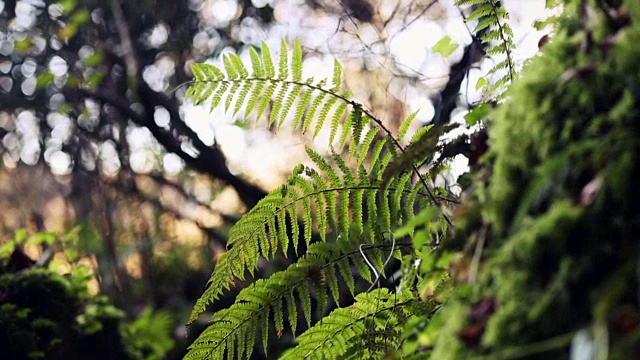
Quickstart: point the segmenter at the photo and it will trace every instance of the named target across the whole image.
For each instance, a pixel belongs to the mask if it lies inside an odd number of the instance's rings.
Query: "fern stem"
[[[492,15],[495,17],[498,28],[502,42],[505,44],[505,53],[506,53],[509,76],[509,81],[512,82],[515,77],[515,72],[514,67],[511,47],[507,45],[510,43],[505,35],[504,25],[500,22],[500,18],[497,11],[498,2],[492,1],[491,6],[492,4]]]
[[[395,241],[395,237],[393,233],[391,233],[392,242],[391,249],[382,267],[379,272],[376,269],[369,260],[362,249],[365,244],[361,244],[359,247],[359,250],[363,258],[366,263],[371,269],[375,276],[375,280],[368,289],[367,292],[370,292],[379,282],[381,276],[386,266],[392,258],[396,243]]]

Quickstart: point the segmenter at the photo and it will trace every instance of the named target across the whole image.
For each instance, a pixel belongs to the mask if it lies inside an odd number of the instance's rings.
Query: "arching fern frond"
[[[491,68],[485,76],[490,76],[496,74],[503,74],[494,81],[489,82],[485,91],[486,96],[491,97],[493,96],[500,97],[506,87],[516,78],[516,71],[513,53],[515,46],[513,39],[513,31],[507,22],[509,18],[509,14],[499,0],[456,0],[456,6],[462,6],[466,5],[473,6],[472,11],[466,18],[467,23],[478,20],[473,32],[480,35],[481,42],[489,45],[485,51],[487,57],[499,57],[504,56],[504,58]]]
[[[417,197],[426,202],[428,198],[425,189],[418,184],[410,184],[408,173],[389,182],[388,186],[381,188],[383,175],[393,155],[389,150],[366,169],[361,165],[357,174],[353,173],[340,156],[334,156],[332,165],[315,151],[307,147],[307,154],[319,170],[299,165],[285,184],[273,191],[238,221],[230,231],[228,243],[230,249],[220,257],[205,292],[196,302],[189,321],[190,324],[205,310],[207,305],[217,299],[239,279],[245,279],[247,269],[251,275],[256,268],[260,255],[271,260],[280,249],[286,256],[290,245],[297,250],[299,238],[303,239],[307,244],[311,243],[313,230],[315,225],[321,238],[326,241],[326,234],[331,232],[343,239],[348,239],[352,234],[358,236],[367,228],[369,241],[380,238],[381,234],[400,224],[404,220],[414,216],[414,208],[400,205],[405,199],[414,204]],[[379,152],[390,141],[380,140],[374,147]],[[366,223],[363,214],[365,205],[368,211]],[[302,229],[298,223],[298,215],[302,220]]]
[[[288,323],[292,333],[296,333],[299,303],[303,315],[308,325],[312,322],[311,305],[312,292],[316,302],[319,315],[323,315],[328,306],[329,292],[337,304],[340,296],[338,280],[341,277],[353,293],[354,276],[348,268],[352,265],[362,269],[361,276],[371,282],[370,271],[363,262],[362,253],[370,259],[382,259],[389,251],[405,247],[409,244],[396,244],[382,243],[367,245],[360,248],[361,240],[355,237],[351,239],[329,243],[316,243],[309,246],[307,254],[283,271],[275,273],[268,278],[258,280],[238,294],[234,305],[215,314],[210,325],[191,346],[185,359],[225,358],[232,359],[250,358],[258,331],[266,354],[269,332],[274,329],[280,334],[285,329],[284,308],[288,309]]]
[[[330,293],[337,304],[340,296],[339,279],[343,281],[353,297],[357,292],[355,275],[375,285],[384,271],[390,251],[399,258],[398,248],[402,246],[387,238],[394,228],[411,219],[420,208],[439,205],[415,163],[397,163],[407,151],[406,160],[417,154],[410,146],[406,151],[401,144],[415,116],[411,115],[401,124],[399,138],[395,138],[383,123],[342,91],[342,68],[336,61],[330,81],[302,80],[302,50],[297,40],[290,55],[284,40],[276,63],[265,43],[259,53],[253,47],[249,51],[251,69],[247,69],[239,57],[233,53],[224,57],[222,68],[203,64],[193,65],[194,82],[185,95],[197,104],[209,102],[211,109],[221,106],[235,114],[244,109],[244,117],[255,116],[256,120],[265,119],[268,125],[280,128],[289,120],[294,131],[311,132],[314,137],[323,129],[328,127],[332,157],[326,158],[310,148],[306,152],[314,167],[297,166],[285,184],[270,193],[236,223],[229,233],[228,249],[219,259],[204,294],[198,299],[189,320],[189,325],[239,279],[255,274],[259,258],[273,259],[279,251],[285,255],[299,251],[301,240],[306,243],[307,252],[287,269],[255,282],[238,294],[235,304],[214,314],[211,324],[191,346],[187,358],[250,358],[256,341],[260,339],[266,352],[271,331],[281,334],[287,324],[295,335],[299,318],[304,317],[309,327],[312,322],[312,302],[321,316],[330,302]],[[299,349],[306,357],[367,356],[388,350],[389,339],[406,310],[399,309],[417,300],[405,287],[400,295],[391,295],[385,289],[358,295],[356,303],[347,309],[339,309],[301,336]],[[322,334],[333,333],[337,337],[310,345]],[[360,349],[343,342],[349,339],[361,341],[366,345]],[[411,140],[422,139],[430,133],[420,129]],[[341,157],[348,143],[348,158]],[[430,152],[420,147],[420,154]],[[315,231],[320,239],[312,239]]]
[[[383,288],[366,293],[359,294],[354,304],[348,307],[336,309],[318,323],[297,338],[298,345],[284,354],[281,358],[282,360],[317,359],[337,359],[358,356],[357,358],[371,358],[371,351],[376,351],[375,345],[367,349],[362,347],[369,339],[371,345],[378,343],[376,339],[393,329],[398,324],[402,322],[398,319],[408,316],[406,312],[409,308],[407,305],[418,300],[416,295],[408,292],[393,294]],[[368,354],[363,354],[369,350]]]
[[[194,81],[187,91],[185,99],[191,98],[196,105],[209,102],[211,110],[223,105],[226,111],[231,111],[234,115],[244,108],[244,119],[254,114],[257,120],[261,119],[266,112],[270,104],[272,104],[267,120],[269,125],[275,124],[278,129],[290,118],[294,132],[300,127],[304,133],[311,130],[314,138],[319,134],[326,122],[330,122],[331,142],[333,142],[341,121],[347,117],[353,118],[352,112],[362,113],[357,104],[349,99],[349,93],[341,91],[343,80],[342,68],[339,62],[335,61],[330,87],[325,87],[326,81],[316,81],[312,78],[302,81],[303,59],[300,43],[296,39],[291,55],[284,39],[281,44],[277,68],[272,57],[270,48],[263,42],[260,55],[254,48],[250,48],[251,72],[247,69],[238,55],[230,54],[223,56],[223,68],[208,64],[193,64]],[[362,126],[349,127],[345,124],[337,152],[346,142],[346,133],[353,130],[352,138],[357,144]],[[359,120],[351,122],[358,124],[364,118],[354,115]]]

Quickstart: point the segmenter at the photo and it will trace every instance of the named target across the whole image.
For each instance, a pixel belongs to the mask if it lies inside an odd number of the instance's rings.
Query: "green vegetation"
[[[265,44],[260,52],[251,50],[252,75],[236,55],[224,57],[224,70],[208,65],[194,65],[195,81],[186,95],[198,103],[211,101],[211,108],[224,104],[226,109],[259,119],[273,100],[267,124],[280,128],[290,116],[293,130],[312,131],[315,137],[323,126],[330,127],[331,162],[307,148],[313,167],[299,165],[286,183],[257,204],[231,230],[228,249],[219,260],[203,296],[198,300],[191,317],[191,323],[238,280],[254,274],[260,257],[270,260],[302,253],[292,265],[244,288],[230,307],[216,312],[209,326],[192,345],[186,358],[251,358],[256,339],[261,340],[264,353],[268,353],[273,332],[280,338],[289,328],[298,345],[282,354],[282,358],[321,358],[562,359],[585,352],[589,359],[627,359],[639,351],[637,258],[640,211],[638,188],[632,185],[640,173],[639,107],[640,9],[636,2],[566,1],[564,14],[555,20],[555,36],[516,78],[511,51],[513,47],[512,31],[502,22],[508,15],[497,1],[462,1],[477,6],[470,18],[480,18],[476,31],[486,31],[482,41],[498,41],[487,50],[489,56],[506,56],[492,71],[506,74],[487,86],[487,98],[504,99],[493,112],[483,106],[481,124],[489,136],[489,151],[468,176],[473,178],[461,205],[453,205],[452,193],[431,184],[444,167],[422,168],[441,149],[436,139],[451,126],[423,127],[404,148],[401,144],[414,116],[405,119],[396,138],[378,119],[341,89],[341,67],[336,63],[331,84],[302,77],[301,47],[297,42],[291,56],[283,42],[277,69]],[[400,262],[402,276],[399,285],[381,286],[380,279],[392,257]],[[354,288],[354,276],[370,282],[370,288]],[[300,317],[311,327],[300,335],[296,333]],[[499,90],[512,81],[514,85],[504,94]],[[351,305],[340,307],[346,295]]]
[[[145,1],[0,1],[0,234],[0,357],[11,359],[349,359],[521,359],[640,360],[640,189],[635,184],[640,174],[640,3],[636,0],[547,0],[546,7],[559,9],[558,15],[535,24],[552,32],[538,40],[539,52],[526,61],[518,60],[521,32],[510,19],[503,0],[457,0],[453,10],[446,1]],[[404,52],[426,29],[442,33],[431,49]],[[202,108],[229,115],[220,129],[199,118]],[[463,154],[469,159],[470,171],[454,180],[450,170]],[[322,70],[336,56],[326,78],[307,78],[307,71]],[[264,151],[265,172],[253,171],[256,151]],[[467,20],[469,36],[463,40],[450,30]],[[413,111],[424,101],[433,106],[433,122],[425,125],[429,111]],[[261,146],[271,143],[306,151],[276,152]],[[296,157],[302,165],[271,164]],[[272,44],[273,36],[302,39]]]
[[[158,312],[154,314],[150,308],[145,309],[141,316],[132,321],[127,320],[124,312],[112,305],[105,295],[90,295],[88,282],[95,278],[89,268],[78,264],[75,259],[70,259],[73,267],[69,273],[60,276],[55,259],[45,264],[35,263],[20,250],[23,245],[46,244],[49,249],[58,246],[53,233],[39,233],[27,238],[26,231],[19,231],[14,240],[0,247],[0,342],[5,357],[9,359],[79,359],[83,358],[100,359],[161,359],[173,346],[169,326],[171,320],[166,313]],[[73,254],[74,250],[66,253]]]
[[[232,228],[228,242],[230,249],[219,259],[206,291],[196,304],[190,322],[195,321],[209,303],[216,300],[239,279],[244,279],[247,271],[252,275],[260,257],[273,260],[279,251],[285,256],[300,251],[304,243],[307,252],[284,271],[272,274],[269,278],[258,280],[238,294],[234,305],[215,314],[212,323],[196,341],[187,358],[214,357],[251,357],[256,332],[260,332],[264,350],[268,349],[268,339],[274,323],[276,334],[282,334],[285,329],[284,308],[293,334],[297,329],[298,304],[308,327],[312,322],[312,301],[319,317],[323,317],[330,304],[334,306],[345,296],[352,297],[365,289],[355,289],[354,275],[368,281],[372,288],[378,285],[380,274],[393,255],[400,258],[411,249],[409,242],[396,242],[392,230],[413,217],[416,209],[439,208],[449,195],[445,189],[429,187],[425,177],[430,176],[412,168],[405,172],[393,165],[394,156],[406,150],[400,145],[414,116],[410,115],[401,127],[397,140],[383,124],[341,90],[342,70],[336,61],[330,87],[324,88],[325,81],[301,80],[302,69],[300,45],[297,41],[290,57],[283,41],[277,72],[268,48],[263,44],[262,57],[252,50],[253,73],[251,77],[237,56],[229,55],[224,61],[226,73],[211,65],[194,65],[195,82],[187,93],[197,104],[210,99],[212,108],[224,102],[226,109],[246,109],[247,118],[260,100],[256,111],[259,118],[272,96],[276,100],[269,116],[269,125],[276,123],[279,128],[297,100],[292,130],[312,130],[315,137],[326,122],[331,131],[329,138],[333,155],[331,163],[309,147],[306,152],[317,169],[300,165],[283,185],[263,199]],[[376,314],[405,318],[412,313],[396,314],[395,302],[399,294],[390,295],[381,289],[357,298],[352,310],[359,315],[350,317],[351,311],[336,310],[298,338],[299,346],[289,353],[294,358],[301,352],[340,355],[355,351],[354,356],[370,356],[385,351],[384,341],[370,341],[371,349],[346,344],[354,337],[368,338],[377,326],[364,326],[366,322],[375,321]],[[428,127],[411,138],[411,145],[421,141],[422,137],[431,138]],[[404,297],[408,305],[416,299],[407,280]],[[391,307],[381,312],[378,301],[387,296]],[[322,346],[307,346],[317,342],[318,337],[333,333]],[[350,293],[341,295],[339,277]],[[321,241],[312,243],[315,228]],[[354,172],[346,162],[352,162],[358,170]],[[382,323],[377,331],[388,331]],[[389,323],[399,326],[403,323],[398,320]],[[339,124],[347,111],[345,123]],[[425,306],[415,310],[425,311]]]

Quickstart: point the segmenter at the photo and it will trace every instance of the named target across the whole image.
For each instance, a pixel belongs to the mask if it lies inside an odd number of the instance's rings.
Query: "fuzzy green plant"
[[[477,184],[466,210],[458,222],[467,226],[456,230],[468,240],[460,247],[451,245],[447,251],[459,252],[460,258],[451,266],[468,275],[453,287],[457,289],[440,315],[446,320],[435,343],[433,357],[440,359],[480,358],[496,359],[565,359],[585,351],[591,359],[629,359],[638,354],[640,333],[635,319],[639,317],[637,267],[639,254],[640,193],[634,184],[640,172],[639,100],[640,66],[640,7],[637,2],[566,1],[564,15],[558,19],[553,39],[524,69],[506,95],[507,101],[488,117],[491,174],[484,177],[484,186]],[[477,267],[465,267],[469,262]]]

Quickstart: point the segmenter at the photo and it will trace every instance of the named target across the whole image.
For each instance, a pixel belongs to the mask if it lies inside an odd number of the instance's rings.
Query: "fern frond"
[[[337,101],[338,101],[338,97],[329,97],[325,103],[322,106],[318,114],[315,129],[313,134],[313,138],[317,137],[325,122],[331,110]],[[337,123],[335,124],[331,124],[331,127],[337,128]],[[339,120],[341,116],[336,119]]]
[[[271,260],[279,250],[286,255],[290,245],[297,251],[299,238],[310,244],[314,227],[319,230],[321,238],[325,240],[330,228],[336,236],[345,239],[361,234],[366,230],[369,243],[375,243],[383,233],[398,225],[403,216],[398,214],[404,199],[411,195],[413,203],[418,196],[425,198],[427,193],[422,184],[412,184],[425,192],[414,192],[410,187],[409,175],[402,176],[400,181],[394,181],[380,190],[383,176],[391,162],[392,154],[389,150],[373,162],[368,172],[362,165],[357,176],[338,155],[334,156],[332,165],[319,154],[307,147],[307,154],[319,171],[299,165],[285,184],[273,191],[237,222],[230,232],[228,243],[229,249],[219,259],[205,291],[194,307],[189,323],[193,322],[206,309],[207,305],[217,299],[239,279],[244,280],[247,272],[252,275],[260,256]],[[374,154],[379,154],[389,141],[385,139],[374,145]],[[366,200],[367,211],[366,224],[363,214]],[[298,225],[298,215],[302,220],[302,224]],[[292,229],[287,233],[286,228]]]
[[[328,243],[318,243],[310,245],[307,254],[283,271],[275,273],[267,279],[260,279],[239,293],[234,305],[215,314],[210,325],[191,346],[185,359],[224,358],[232,359],[236,358],[240,359],[245,355],[249,359],[255,342],[256,329],[260,328],[260,335],[265,353],[268,347],[268,335],[270,330],[274,328],[279,335],[284,330],[283,301],[287,305],[290,328],[295,335],[297,321],[298,303],[308,324],[311,323],[311,307],[312,289],[319,311],[323,314],[328,302],[328,291],[336,303],[339,301],[338,272],[347,284],[354,282],[354,275],[349,272],[344,272],[338,268],[351,261],[356,267],[361,261],[362,252],[369,257],[378,256],[392,246],[388,244],[370,245],[360,249],[360,241],[354,238],[347,241]],[[371,282],[371,274],[369,268],[363,268],[361,274]],[[328,283],[328,289],[322,279]]]
[[[399,128],[398,137],[399,140],[402,141],[404,140],[407,133],[411,125],[415,119],[417,115],[417,111],[412,113],[404,120],[403,120]]]
[[[365,339],[377,331],[383,331],[398,324],[398,319],[407,315],[403,313],[408,304],[417,300],[416,296],[411,293],[393,294],[383,288],[372,292],[359,294],[354,304],[348,307],[336,309],[319,323],[305,332],[297,338],[298,345],[284,354],[280,359],[335,359],[340,358],[349,353],[355,351],[354,347],[360,347],[365,343],[354,339]]]
[[[471,12],[465,19],[466,22],[478,21],[474,29],[474,33],[481,34],[480,37],[481,42],[488,45],[485,51],[486,56],[491,57],[500,56],[504,56],[505,60],[500,62],[489,71],[487,75],[502,71],[504,74],[493,84],[485,89],[485,96],[489,97],[494,96],[500,98],[504,90],[516,77],[515,63],[513,57],[513,52],[515,48],[515,44],[513,40],[513,31],[506,21],[509,19],[509,14],[499,0],[456,0],[456,6],[473,6]],[[499,81],[500,85],[494,85]]]
[[[347,230],[351,219],[344,214],[345,209],[343,205],[343,214],[336,218],[337,205],[340,197],[342,204],[347,204],[350,193],[355,190],[362,189],[344,163],[339,164],[343,173],[341,177],[324,158],[308,147],[306,152],[318,167],[327,180],[312,169],[297,168],[286,184],[273,191],[237,222],[230,232],[228,244],[231,248],[221,256],[209,282],[208,288],[195,305],[190,322],[206,309],[207,304],[219,298],[225,289],[230,289],[236,278],[244,279],[247,270],[252,274],[257,265],[258,258],[262,256],[268,259],[272,258],[279,249],[287,249],[291,241],[297,250],[297,237],[293,238],[282,229],[283,224],[290,223],[293,229],[297,229],[297,213],[302,207],[303,237],[308,244],[311,240],[313,227],[311,201],[319,205],[318,213],[323,213],[323,207],[327,211],[322,215],[316,215],[320,227],[326,227],[326,218],[334,231]],[[373,191],[376,187],[366,186],[363,190]],[[293,231],[299,234],[299,229]]]
[[[251,75],[255,78],[262,78],[265,76],[265,72],[261,61],[260,56],[254,47],[250,47],[249,52],[250,50],[250,57],[253,71]]]
[[[316,82],[313,78],[302,81],[302,49],[297,40],[291,54],[283,40],[276,65],[268,47],[263,43],[260,51],[249,49],[251,70],[235,54],[226,55],[222,60],[223,68],[203,64],[193,65],[194,83],[186,93],[197,105],[209,101],[211,109],[221,106],[235,114],[244,109],[244,118],[252,116],[258,121],[264,118],[278,129],[291,119],[293,131],[310,132],[315,137],[328,125],[332,156],[329,160],[310,148],[305,150],[314,167],[297,166],[285,184],[271,192],[238,221],[229,232],[228,249],[219,259],[204,293],[197,301],[189,320],[189,325],[239,279],[254,275],[260,257],[271,260],[280,252],[286,256],[293,250],[297,255],[300,242],[305,241],[307,251],[296,263],[266,279],[257,280],[239,293],[233,305],[214,314],[210,325],[192,345],[186,358],[250,358],[256,342],[261,343],[266,353],[271,332],[280,335],[287,325],[295,336],[299,319],[304,318],[308,328],[314,322],[314,309],[322,318],[331,301],[339,302],[341,278],[352,295],[357,293],[355,277],[374,283],[384,271],[390,248],[397,257],[399,248],[411,244],[390,244],[386,235],[395,227],[415,216],[414,209],[428,206],[433,196],[418,169],[412,161],[407,167],[395,160],[416,156],[417,145],[411,144],[406,151],[399,141],[405,138],[416,114],[411,114],[400,127],[399,140],[377,119],[359,104],[349,99],[350,94],[342,91],[342,67],[335,63],[331,79]],[[347,339],[364,341],[367,354],[376,353],[385,347],[381,343],[395,333],[393,327],[402,312],[397,306],[416,299],[410,292],[394,295],[383,289],[371,293],[358,295],[356,303],[345,312],[335,311],[326,319],[302,335],[299,348],[310,357],[318,355],[330,358],[360,354]],[[305,344],[315,341],[322,332],[335,334],[335,339],[323,339],[312,348]],[[348,142],[349,161],[357,154],[354,170],[341,155]],[[413,139],[422,141],[435,133],[418,130]],[[321,239],[312,239],[315,230]],[[373,297],[379,301],[372,307]],[[413,182],[415,176],[423,181]],[[353,316],[346,322],[347,313]]]
[[[340,63],[335,61],[331,84],[325,87],[326,80],[316,81],[312,78],[302,81],[303,59],[300,42],[296,40],[291,53],[287,47],[286,41],[282,40],[276,67],[269,47],[263,42],[260,53],[252,47],[249,52],[251,70],[247,69],[240,57],[234,54],[225,55],[222,59],[222,68],[207,64],[196,64],[191,67],[195,79],[186,94],[186,99],[192,98],[196,105],[209,101],[211,110],[223,105],[225,110],[235,114],[244,109],[244,118],[254,115],[257,121],[268,116],[268,125],[276,124],[276,130],[281,128],[289,117],[293,120],[293,132],[300,128],[303,133],[311,130],[313,137],[317,136],[328,120],[331,124],[331,142],[335,139],[340,122],[347,118],[356,125],[352,134],[358,137],[363,125],[363,120],[371,119],[357,115],[353,120],[344,114],[362,112],[361,106],[351,100],[349,92],[342,92],[343,75]],[[339,152],[346,141],[346,133],[341,137]]]

